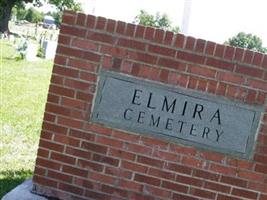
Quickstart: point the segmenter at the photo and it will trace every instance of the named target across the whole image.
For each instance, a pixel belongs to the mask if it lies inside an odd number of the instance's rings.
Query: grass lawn
[[[16,51],[10,42],[4,40],[0,40],[0,200],[5,193],[6,193],[22,182],[27,178],[32,176],[34,167],[40,132],[44,110],[47,94],[52,68],[52,61],[41,60],[33,62],[29,62],[22,60],[16,62]]]

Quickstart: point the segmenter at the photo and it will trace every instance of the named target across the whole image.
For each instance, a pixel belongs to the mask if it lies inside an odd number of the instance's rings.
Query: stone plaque
[[[201,148],[238,156],[244,158],[250,158],[254,143],[261,112],[261,108],[254,106],[250,106],[225,99],[183,89],[164,86],[158,83],[154,83],[122,75],[109,72],[101,72],[98,89],[92,116],[92,121],[123,130],[164,138],[172,142],[189,144]]]

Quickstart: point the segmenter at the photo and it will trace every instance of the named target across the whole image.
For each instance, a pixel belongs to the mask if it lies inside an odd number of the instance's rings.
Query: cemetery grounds
[[[36,61],[30,62],[20,59],[14,43],[5,39],[1,39],[0,42],[0,199],[8,192],[26,179],[32,176],[34,168],[36,155],[44,110],[50,78],[52,70],[53,61],[39,58]]]

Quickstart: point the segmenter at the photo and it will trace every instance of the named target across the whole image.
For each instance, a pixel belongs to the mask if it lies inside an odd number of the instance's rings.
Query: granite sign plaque
[[[260,117],[261,109],[255,106],[250,106],[213,96],[201,94],[183,89],[170,87],[155,83],[110,72],[101,72],[91,121],[115,128],[142,134],[148,134],[155,137],[160,137],[178,143],[184,143],[196,146],[202,148],[237,156],[244,158],[250,158],[252,152]]]

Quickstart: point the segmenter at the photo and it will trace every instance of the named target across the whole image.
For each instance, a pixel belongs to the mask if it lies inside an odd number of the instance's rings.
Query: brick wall
[[[40,194],[66,199],[178,199],[185,200],[206,199],[229,200],[248,199],[267,200],[267,106],[266,102],[267,88],[267,55],[185,36],[181,34],[175,35],[171,32],[161,30],[88,15],[66,11],[64,15],[59,40],[44,117],[35,171],[33,180],[34,184],[33,191]],[[99,72],[102,69],[117,72],[144,79],[155,81],[174,87],[180,87],[226,98],[251,105],[265,105],[265,111],[262,115],[252,160],[244,160],[211,151],[204,151],[191,146],[179,145],[155,138],[129,132],[116,130],[93,123],[89,120],[93,105]]]

